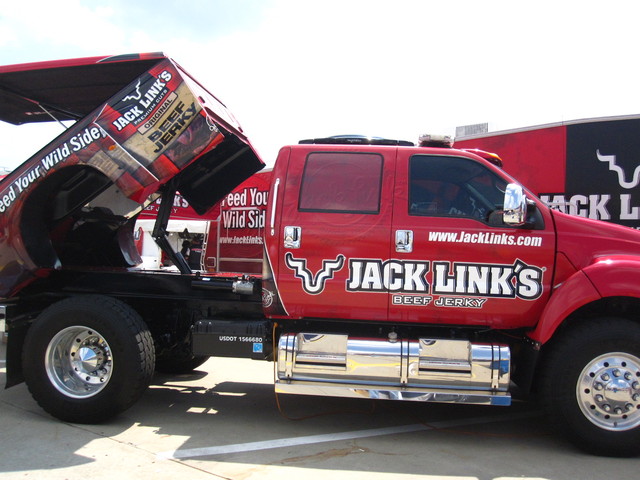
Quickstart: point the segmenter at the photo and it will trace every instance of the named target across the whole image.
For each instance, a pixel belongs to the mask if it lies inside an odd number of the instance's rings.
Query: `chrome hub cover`
[[[577,386],[576,393],[581,411],[592,423],[601,428],[611,431],[625,431],[640,425],[640,358],[626,353],[615,352],[599,356],[590,362],[582,371]]]
[[[111,377],[113,365],[110,347],[102,335],[90,328],[82,326],[73,326],[60,331],[49,343],[45,356],[45,366],[48,377],[56,389],[65,395],[74,398],[84,398],[92,396],[100,392],[106,385]]]

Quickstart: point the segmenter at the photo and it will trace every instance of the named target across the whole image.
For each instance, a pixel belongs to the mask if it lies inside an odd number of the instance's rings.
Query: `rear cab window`
[[[300,191],[299,206],[299,211],[308,212],[378,214],[380,210],[380,198],[382,185],[383,158],[381,154],[353,152],[315,152],[308,155],[303,174]]]

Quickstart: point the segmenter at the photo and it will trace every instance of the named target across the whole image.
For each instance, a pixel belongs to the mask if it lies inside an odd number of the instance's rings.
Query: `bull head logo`
[[[624,169],[616,163],[616,155],[601,155],[598,149],[596,152],[598,160],[609,164],[609,170],[615,172],[617,175],[619,184],[622,188],[629,189],[635,188],[640,182],[640,165],[636,167],[631,180],[629,181],[626,180],[626,175]]]
[[[339,271],[344,267],[345,257],[340,255],[334,260],[323,260],[322,267],[315,275],[311,273],[307,267],[307,259],[295,259],[290,251],[285,254],[285,263],[287,267],[295,272],[295,277],[301,279],[303,288],[307,294],[316,295],[321,293],[324,289],[326,281],[333,278],[335,272]]]

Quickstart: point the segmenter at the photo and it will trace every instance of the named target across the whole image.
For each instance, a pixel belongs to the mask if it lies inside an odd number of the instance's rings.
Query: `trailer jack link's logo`
[[[306,293],[313,295],[320,294],[324,289],[326,281],[333,278],[334,273],[342,269],[344,265],[345,257],[341,254],[334,260],[323,260],[322,269],[314,275],[308,270],[306,259],[295,259],[289,251],[285,256],[285,262],[288,268],[295,272],[295,277],[301,279],[303,288]]]
[[[623,168],[616,163],[616,155],[601,155],[598,149],[596,153],[598,160],[609,164],[609,170],[615,172],[617,175],[619,184],[622,188],[629,189],[635,188],[640,182],[640,165],[635,168],[633,175],[631,180],[627,181],[626,178],[626,174]]]

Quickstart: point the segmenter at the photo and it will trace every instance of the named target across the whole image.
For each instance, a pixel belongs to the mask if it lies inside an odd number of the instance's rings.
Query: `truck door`
[[[441,154],[417,154],[406,149],[399,152],[394,209],[392,258],[396,259],[393,268],[397,282],[390,282],[390,319],[400,321],[468,325],[486,325],[496,328],[510,328],[534,325],[549,297],[554,265],[555,236],[551,219],[547,209],[538,203],[530,225],[516,228],[505,225],[500,214],[506,185],[510,180],[485,162],[469,157]]]
[[[390,234],[396,148],[382,148],[323,146],[291,147],[291,155],[281,200],[281,214],[276,228],[278,239],[277,262],[269,252],[276,273],[278,298],[289,317],[349,318],[354,319],[386,320],[388,313],[388,296],[380,276],[380,268],[390,251]],[[349,283],[349,273],[352,262],[364,257],[373,258],[377,264],[377,272],[370,271],[371,289],[360,290]],[[281,177],[277,167],[274,173],[274,183]]]

